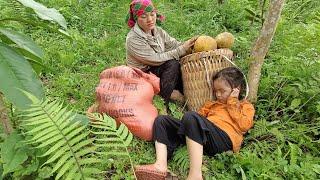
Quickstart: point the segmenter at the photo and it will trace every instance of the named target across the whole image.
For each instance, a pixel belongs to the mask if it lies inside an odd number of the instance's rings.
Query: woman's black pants
[[[175,60],[169,60],[159,66],[155,66],[151,67],[147,70],[147,72],[151,72],[160,78],[160,91],[159,95],[164,98],[165,101],[168,102],[173,91],[174,90],[179,90],[182,94],[183,92],[182,76],[181,72],[180,65],[179,61]]]

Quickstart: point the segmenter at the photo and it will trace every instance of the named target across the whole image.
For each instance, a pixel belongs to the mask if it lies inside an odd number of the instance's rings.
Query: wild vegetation
[[[38,0],[46,6],[57,9],[66,19],[67,29],[58,23],[47,22],[37,16],[31,9],[11,0],[0,0],[0,47],[9,44],[13,49],[20,46],[4,39],[2,28],[6,28],[31,37],[44,53],[39,58],[25,54],[42,83],[43,91],[47,99],[40,100],[30,95],[33,109],[22,110],[5,94],[4,99],[6,110],[14,130],[9,137],[2,128],[1,132],[1,154],[0,179],[53,179],[60,176],[73,178],[78,177],[83,179],[89,177],[111,179],[134,179],[132,164],[142,164],[151,163],[155,160],[153,143],[143,141],[136,138],[131,139],[131,135],[124,126],[116,128],[113,120],[106,117],[108,121],[98,121],[90,126],[86,125],[88,120],[84,115],[87,109],[95,100],[95,88],[99,80],[99,73],[106,68],[125,64],[125,37],[129,30],[124,21],[128,8],[129,0],[94,0]],[[205,179],[320,179],[320,173],[320,48],[320,2],[309,0],[286,0],[284,8],[276,32],[263,66],[256,106],[255,126],[247,133],[241,152],[236,154],[228,152],[211,157],[205,157],[203,169]],[[250,50],[260,31],[268,8],[269,0],[226,0],[222,1],[210,0],[154,0],[156,7],[167,17],[162,27],[179,40],[185,40],[195,35],[208,35],[214,37],[225,30],[235,35],[235,43],[232,49],[236,55],[236,63],[247,73],[250,60]],[[178,149],[169,165],[169,169],[184,179],[188,168],[188,159],[186,147]],[[86,152],[84,148],[80,156],[72,155],[72,146],[56,149],[49,146],[48,137],[63,142],[64,133],[70,131],[75,133],[67,142],[74,140],[75,146],[88,148],[92,153]],[[175,104],[170,104],[171,115],[181,118],[183,107]],[[164,107],[163,101],[157,96],[153,102],[162,113]],[[63,114],[66,121],[61,127],[54,125]],[[112,142],[118,153],[108,154]],[[111,139],[108,143],[95,142],[107,137]],[[25,19],[29,21],[22,23],[14,20]],[[44,109],[53,112],[46,114]],[[67,152],[65,157],[61,156],[63,152]],[[61,168],[62,162],[68,164]],[[52,132],[45,131],[51,127]],[[43,97],[40,92],[37,98]],[[38,126],[43,123],[49,126]],[[79,144],[80,140],[87,144]],[[63,158],[71,158],[65,162]],[[98,167],[86,166],[94,164]],[[81,119],[80,123],[74,120]]]

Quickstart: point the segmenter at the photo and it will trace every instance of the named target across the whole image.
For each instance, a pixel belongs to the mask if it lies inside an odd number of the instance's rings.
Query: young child
[[[202,174],[201,170],[203,154],[213,156],[218,153],[230,150],[238,152],[242,143],[244,134],[253,126],[254,108],[252,104],[246,100],[239,101],[239,96],[245,89],[245,81],[242,72],[237,68],[233,67],[229,67],[218,72],[213,78],[213,90],[216,100],[206,102],[202,108],[197,112],[186,112],[181,121],[172,117],[166,115],[158,116],[155,121],[153,129],[153,138],[155,142],[156,156],[156,161],[154,164],[138,166],[134,169],[138,179],[165,179],[167,172],[167,159],[170,159],[175,149],[179,146],[186,143],[190,160],[190,167],[187,180],[195,180],[202,179]]]

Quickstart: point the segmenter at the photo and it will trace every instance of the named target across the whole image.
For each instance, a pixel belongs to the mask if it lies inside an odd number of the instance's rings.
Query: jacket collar
[[[150,39],[157,38],[158,34],[157,26],[155,26],[155,28],[153,30],[154,36],[151,35],[146,33],[139,27],[138,23],[135,23],[134,28],[133,26],[133,31],[141,37],[145,39]]]
[[[226,106],[226,103],[222,103],[218,101],[214,100],[212,105],[222,106]]]

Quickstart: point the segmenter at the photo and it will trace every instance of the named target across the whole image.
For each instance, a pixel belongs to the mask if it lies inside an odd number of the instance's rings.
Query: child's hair
[[[216,73],[213,77],[212,82],[213,83],[216,79],[221,78],[227,81],[233,90],[233,88],[241,87],[240,88],[240,96],[239,98],[243,96],[241,96],[246,89],[245,78],[243,74],[238,68],[234,67],[227,67],[229,68],[225,68]]]

